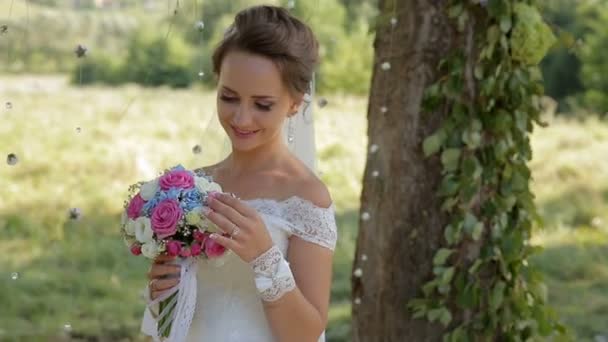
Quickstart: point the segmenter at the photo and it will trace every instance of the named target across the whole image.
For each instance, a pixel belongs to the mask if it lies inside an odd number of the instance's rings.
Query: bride
[[[318,43],[310,28],[280,7],[268,6],[255,6],[239,12],[213,54],[213,69],[218,78],[217,101],[218,118],[232,145],[232,152],[218,164],[197,169],[197,173],[212,176],[225,192],[236,194],[236,198],[224,193],[215,193],[205,210],[205,216],[226,234],[212,236],[217,243],[232,251],[222,266],[218,267],[202,260],[196,264],[196,301],[191,324],[179,328],[186,341],[290,341],[325,341],[324,332],[327,322],[332,272],[332,259],[337,237],[333,202],[326,187],[314,174],[314,144],[311,120],[306,118],[311,98],[313,71],[318,61]],[[184,273],[169,257],[158,257],[148,273],[150,280],[146,291],[150,301],[158,298],[161,293],[178,285]],[[154,313],[146,307],[141,331],[157,340]],[[285,139],[285,125],[288,135]]]

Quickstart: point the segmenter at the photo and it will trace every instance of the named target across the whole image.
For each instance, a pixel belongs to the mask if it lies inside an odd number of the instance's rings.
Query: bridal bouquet
[[[195,296],[196,286],[192,289],[195,284],[193,261],[197,258],[209,259],[219,263],[228,253],[226,249],[208,237],[212,232],[223,233],[201,213],[207,202],[208,195],[212,192],[222,192],[221,187],[208,176],[195,173],[179,165],[165,171],[160,177],[150,181],[137,183],[129,187],[129,195],[124,205],[121,222],[121,234],[125,243],[133,255],[140,255],[152,259],[161,254],[177,257],[177,261],[182,267],[181,275],[184,276],[184,267],[188,275],[188,279],[180,278],[180,285],[161,294],[157,300],[149,301],[148,306],[159,303],[159,313],[157,317],[157,337],[170,337],[172,324],[176,317],[176,312],[185,311],[179,307],[185,305],[184,300]],[[180,295],[180,289],[190,293]]]

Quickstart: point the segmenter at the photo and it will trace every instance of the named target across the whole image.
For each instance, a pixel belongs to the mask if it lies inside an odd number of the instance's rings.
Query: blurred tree
[[[584,44],[581,53],[582,68],[581,73],[581,77],[586,90],[583,96],[583,101],[586,106],[593,111],[602,115],[608,115],[608,76],[608,38],[608,1],[584,2],[579,7],[580,12],[593,14],[584,22],[585,26],[588,30],[584,37]]]
[[[574,49],[565,42],[566,44],[557,45],[541,63],[541,69],[544,81],[546,94],[559,102],[559,107],[560,111],[568,111],[566,98],[582,91],[583,85],[580,78],[581,62]],[[574,9],[577,4],[571,0],[549,0],[539,3],[543,10],[543,14],[546,19],[554,28],[573,40],[582,37],[584,30],[582,23],[583,16]],[[572,45],[574,41],[568,43]]]
[[[258,0],[233,0],[229,1],[221,0],[205,0],[197,3],[196,9],[193,5],[196,2],[187,3],[183,6],[188,6],[187,9],[197,13],[193,21],[184,20],[177,23],[177,25],[182,27],[186,33],[186,39],[193,44],[197,44],[201,41],[208,42],[219,33],[223,33],[227,26],[222,24],[230,23],[238,11],[250,6],[263,4]],[[204,20],[205,27],[201,35],[193,28],[197,20]],[[278,5],[278,0],[270,0],[263,3],[266,4],[273,4]]]
[[[367,24],[369,26],[377,16],[378,12],[378,0],[340,0],[346,11],[346,16],[350,19],[346,21],[346,28],[349,33],[354,30],[356,31],[361,21],[365,21]]]
[[[373,15],[377,10],[350,15],[349,12],[339,0],[295,1],[293,10],[293,14],[308,24],[314,31],[320,44],[321,62],[317,76],[317,89],[321,92],[344,92],[360,94],[366,93],[369,88],[369,84],[372,56],[371,42],[373,38],[368,34],[369,22],[368,16]],[[362,9],[369,5],[369,1],[359,1],[350,5],[352,9],[357,8]],[[352,30],[348,32],[348,25],[352,25]]]
[[[190,67],[192,55],[192,50],[190,46],[185,43],[181,36],[171,36],[167,38],[156,30],[148,29],[144,27],[137,31],[131,39],[127,57],[121,69],[127,80],[133,82],[149,86],[157,86],[166,84],[172,87],[185,87],[189,86],[196,76],[194,71]]]
[[[98,82],[109,84],[118,84],[132,82],[147,86],[157,86],[166,85],[177,88],[188,87],[196,77],[196,72],[192,69],[191,62],[193,53],[192,48],[183,39],[181,35],[175,35],[166,37],[163,33],[144,25],[132,34],[129,40],[126,56],[123,60],[118,60],[108,53],[99,52],[86,58],[72,71],[71,82],[78,84],[88,84]]]

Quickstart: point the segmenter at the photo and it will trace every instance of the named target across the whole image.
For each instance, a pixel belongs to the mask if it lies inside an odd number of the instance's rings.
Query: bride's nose
[[[248,109],[246,104],[242,105],[241,105],[237,108],[235,113],[232,119],[233,124],[238,127],[248,127],[252,125],[253,119],[251,112],[253,111],[249,108]]]

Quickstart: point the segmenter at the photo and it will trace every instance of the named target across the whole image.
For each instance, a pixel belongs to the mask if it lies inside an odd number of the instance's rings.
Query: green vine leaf
[[[440,307],[435,309],[429,310],[427,314],[427,318],[432,322],[439,321],[445,326],[447,326],[452,319],[451,313],[449,311],[446,307]]]
[[[442,285],[446,285],[450,283],[454,275],[455,271],[455,267],[449,267],[445,269],[442,274],[440,284]]]
[[[445,309],[439,318],[440,322],[442,323],[444,327],[447,327],[450,323],[452,320],[452,316],[449,310]]]
[[[506,33],[510,31],[512,26],[512,24],[511,17],[506,15],[504,16],[502,16],[500,20],[500,28],[503,33]]]
[[[472,233],[471,231],[471,236],[473,239],[473,240],[477,241],[480,239],[483,232],[483,227],[484,229],[483,223],[479,222],[474,226]]]
[[[426,138],[425,139],[423,143],[423,150],[425,157],[428,157],[438,152],[440,149],[444,139],[445,139],[445,135],[440,132],[438,132]]]
[[[449,171],[453,171],[457,169],[459,160],[461,154],[461,150],[456,148],[450,148],[445,150],[444,150],[441,156],[441,159],[444,169],[449,172]]]
[[[483,263],[481,259],[476,259],[472,266],[469,269],[469,273],[471,274],[475,274],[479,268],[482,264]]]
[[[448,257],[454,253],[453,249],[442,248],[437,251],[433,260],[433,265],[438,266],[445,264],[446,261]]]
[[[489,304],[490,310],[493,312],[497,311],[498,309],[502,304],[504,299],[504,295],[506,284],[502,281],[498,281],[494,286],[492,290],[492,291]]]
[[[450,246],[455,244],[461,241],[462,237],[461,229],[460,226],[455,227],[452,225],[448,225],[444,231],[444,237]]]

